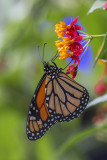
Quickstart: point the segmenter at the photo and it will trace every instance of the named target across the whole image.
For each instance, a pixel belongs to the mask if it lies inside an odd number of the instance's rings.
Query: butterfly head
[[[56,75],[57,77],[57,74],[61,72],[61,68],[59,68],[55,65],[51,65],[47,62],[42,63],[44,64],[44,72],[49,75],[53,76]]]

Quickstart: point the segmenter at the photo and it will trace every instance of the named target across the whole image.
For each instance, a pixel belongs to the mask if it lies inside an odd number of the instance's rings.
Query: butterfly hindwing
[[[89,98],[89,96],[87,90],[82,86],[73,80],[68,76],[64,73],[59,73],[57,78],[53,79],[52,78],[51,76],[48,76],[47,75],[45,84],[46,90],[45,95],[46,93],[46,100],[47,106],[49,110],[50,115],[54,115],[56,118],[57,116],[56,121],[59,122],[70,121],[79,116],[85,109],[87,105]]]

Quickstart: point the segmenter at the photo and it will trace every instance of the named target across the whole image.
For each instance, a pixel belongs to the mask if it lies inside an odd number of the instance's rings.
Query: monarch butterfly
[[[51,65],[47,62],[43,62],[44,68],[44,74],[41,79],[37,86],[36,90],[30,104],[27,120],[27,130],[26,128],[27,135],[29,140],[36,140],[42,137],[51,126],[58,122],[67,122],[73,120],[73,119],[78,117],[85,109],[88,103],[89,97],[89,95],[86,89],[82,86],[76,82],[63,72],[62,73],[62,69],[57,67],[56,65],[52,60],[53,65]]]

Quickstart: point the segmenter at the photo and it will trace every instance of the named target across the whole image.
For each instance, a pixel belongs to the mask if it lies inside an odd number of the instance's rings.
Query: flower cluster
[[[56,29],[55,30],[58,36],[58,38],[59,38],[63,39],[61,40],[56,41],[56,45],[58,49],[59,53],[59,59],[62,60],[63,60],[69,57],[73,59],[74,61],[74,65],[72,65],[68,68],[66,73],[69,74],[70,72],[73,77],[71,78],[75,78],[77,69],[77,65],[76,63],[80,64],[79,55],[83,52],[83,48],[81,44],[80,45],[80,41],[81,41],[83,37],[79,35],[79,32],[78,31],[82,29],[81,26],[80,26],[76,24],[78,19],[78,16],[73,22],[71,17],[71,23],[68,25],[67,26],[65,22],[60,22],[60,24],[57,24],[55,25]],[[71,73],[72,72],[74,73]]]

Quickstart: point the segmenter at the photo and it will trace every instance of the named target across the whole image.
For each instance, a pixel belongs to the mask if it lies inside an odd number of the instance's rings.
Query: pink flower
[[[107,10],[107,1],[104,5],[105,10]]]

